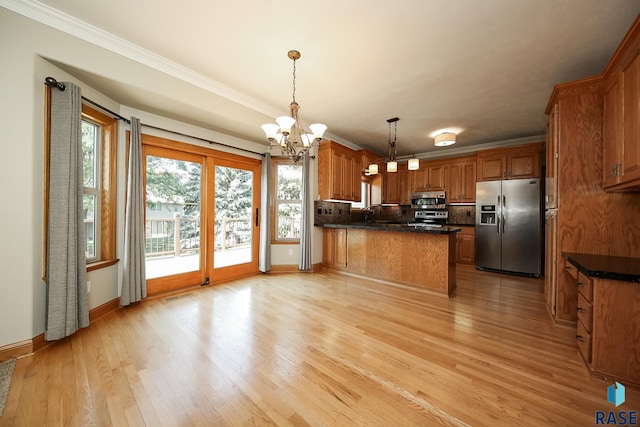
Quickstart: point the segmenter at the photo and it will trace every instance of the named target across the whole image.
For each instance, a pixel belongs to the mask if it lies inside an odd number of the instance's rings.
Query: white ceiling
[[[554,84],[600,74],[640,11],[640,0],[401,0],[320,0],[314,1],[266,0],[256,1],[186,0],[176,3],[153,0],[113,0],[97,2],[82,0],[43,0],[45,4],[172,61],[172,74],[194,86],[173,94],[172,89],[184,87],[184,81],[171,85],[141,85],[139,80],[114,79],[74,68],[72,64],[59,64],[122,104],[262,143],[264,139],[260,125],[272,120],[271,116],[287,114],[292,92],[292,63],[286,53],[294,48],[303,54],[297,64],[297,95],[302,123],[322,122],[328,125],[331,137],[385,154],[387,150],[388,118],[398,116],[398,156],[417,154],[434,155],[432,132],[446,128],[459,129],[458,147],[543,135],[546,122],[544,112]],[[135,59],[145,63],[143,55]]]

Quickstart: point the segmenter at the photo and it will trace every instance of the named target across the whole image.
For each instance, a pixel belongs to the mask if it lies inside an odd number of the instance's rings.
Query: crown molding
[[[112,34],[40,2],[33,0],[0,0],[0,6],[45,25],[105,49],[124,57],[210,92],[268,116],[275,117],[282,114],[282,111],[255,99],[245,94],[197,72]]]
[[[414,158],[423,159],[434,159],[443,157],[447,157],[470,154],[494,148],[500,148],[544,141],[546,140],[546,135],[536,135],[526,137],[490,142],[467,146],[461,147],[448,148],[446,149],[416,154]],[[402,156],[397,158],[399,161],[406,160],[414,156]]]

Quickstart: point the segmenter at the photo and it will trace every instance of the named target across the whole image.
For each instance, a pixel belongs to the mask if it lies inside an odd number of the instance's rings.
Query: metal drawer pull
[[[580,313],[583,313],[584,312],[583,308],[579,307],[577,307],[577,311]]]
[[[576,335],[576,339],[581,342],[584,342],[584,338],[582,336],[578,335]]]
[[[585,285],[581,282],[578,282],[577,285],[578,287],[583,288],[584,286]]]

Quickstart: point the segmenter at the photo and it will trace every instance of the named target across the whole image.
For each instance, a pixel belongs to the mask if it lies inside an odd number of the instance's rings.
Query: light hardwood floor
[[[458,266],[458,287],[452,300],[410,288],[331,273],[264,275],[148,302],[108,314],[75,335],[18,360],[1,426],[118,426],[327,425],[331,426],[530,425],[594,425],[594,411],[616,409],[606,401],[607,382],[590,378],[576,348],[573,329],[553,325],[543,302],[543,281],[477,271],[471,266]],[[627,389],[627,402],[617,410],[640,410],[640,392]]]

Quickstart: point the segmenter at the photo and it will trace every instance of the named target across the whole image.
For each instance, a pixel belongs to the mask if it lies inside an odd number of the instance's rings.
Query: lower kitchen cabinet
[[[575,260],[569,260],[568,265],[573,264],[574,269],[569,269],[573,283],[578,290],[576,341],[580,353],[592,375],[609,380],[616,380],[633,387],[640,387],[640,350],[637,333],[640,328],[640,283],[623,280],[617,280],[585,275],[586,271],[602,276],[602,272],[590,266],[574,265]],[[622,259],[631,260],[630,258],[600,257],[600,259],[613,259],[617,262]],[[588,255],[592,260],[598,256]],[[610,276],[605,272],[605,277]]]
[[[466,264],[475,264],[475,227],[471,226],[462,226],[460,232],[456,234],[457,251],[456,262]]]

